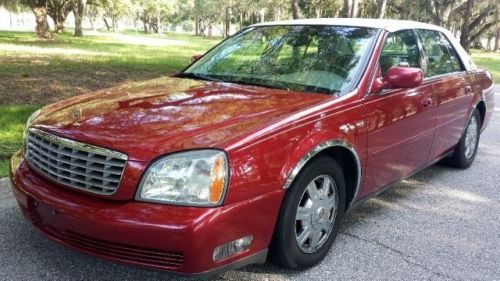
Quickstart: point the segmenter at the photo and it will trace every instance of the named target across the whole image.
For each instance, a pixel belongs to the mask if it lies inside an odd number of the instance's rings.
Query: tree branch
[[[472,21],[469,25],[469,30],[473,30],[475,28],[480,24],[482,20],[490,14],[489,7],[486,8],[486,9],[479,14],[477,18]]]
[[[495,26],[497,24],[496,20],[494,20],[486,24],[478,31],[473,35],[470,36],[470,41],[472,42],[479,37],[486,31],[493,26]]]

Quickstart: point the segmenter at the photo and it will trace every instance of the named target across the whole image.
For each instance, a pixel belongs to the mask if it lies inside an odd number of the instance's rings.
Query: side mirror
[[[387,70],[383,77],[377,78],[374,82],[372,86],[371,93],[377,93],[384,89],[409,88],[413,88],[418,86],[422,83],[423,79],[423,73],[421,69],[417,68],[407,67],[393,66]]]
[[[204,54],[197,54],[193,55],[191,59],[191,63],[193,63],[200,59],[203,55]]]

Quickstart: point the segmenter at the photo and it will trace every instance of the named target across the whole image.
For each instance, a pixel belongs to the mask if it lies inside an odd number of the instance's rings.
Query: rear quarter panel
[[[490,121],[494,111],[495,105],[494,100],[494,96],[495,92],[494,85],[491,74],[487,71],[482,69],[468,71],[467,80],[472,87],[475,95],[474,106],[481,100],[483,100],[486,106],[486,110],[481,130],[483,131],[488,125]]]

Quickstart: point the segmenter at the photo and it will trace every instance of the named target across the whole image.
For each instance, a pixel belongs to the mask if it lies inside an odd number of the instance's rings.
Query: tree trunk
[[[500,26],[498,29],[497,27],[496,34],[495,43],[494,47],[494,51],[499,51],[500,49]]]
[[[470,19],[472,14],[472,10],[474,5],[474,0],[468,0],[466,5],[465,12],[463,19],[463,22],[461,30],[460,43],[464,49],[468,52],[470,47]]]
[[[386,4],[387,4],[387,0],[379,0],[378,3],[378,18],[383,19],[385,14]]]
[[[199,22],[198,18],[195,18],[195,35],[198,36],[199,34]]]
[[[55,21],[55,32],[58,33],[63,33],[64,31],[64,21]]]
[[[292,0],[291,2],[292,8],[291,6],[292,10],[292,18],[294,19],[298,19],[300,18],[299,13],[298,0]]]
[[[157,34],[162,33],[161,18],[160,14],[158,13],[156,16],[156,23],[157,27],[155,31],[156,31]]]
[[[112,20],[112,27],[114,32],[118,32],[117,18],[115,17],[113,17]]]
[[[281,10],[279,6],[276,6],[274,10],[274,21],[279,21],[280,19],[280,14]]]
[[[95,23],[95,19],[93,17],[89,17],[89,23],[90,21],[92,31],[96,31]]]
[[[224,38],[227,38],[229,36],[230,30],[230,14],[229,7],[226,7],[225,11],[224,32]]]
[[[144,33],[147,34],[149,33],[149,26],[147,20],[147,18],[143,18],[145,17],[141,18],[142,23],[143,21]]]
[[[106,26],[108,32],[109,30],[110,32],[110,26],[107,21],[106,18],[103,18],[103,20]]]
[[[344,0],[344,5],[343,9],[342,16],[346,18],[351,18],[352,16],[353,0]]]
[[[352,0],[352,7],[351,16],[352,18],[356,18],[358,13],[358,6],[359,2],[356,0]]]
[[[46,4],[44,3],[40,5],[38,5],[32,8],[36,18],[36,27],[37,37],[43,39],[51,39],[52,37],[47,19],[47,11]]]
[[[208,25],[208,38],[212,38],[212,24],[211,20],[209,20]]]
[[[487,41],[486,50],[490,51],[492,50],[491,45],[492,40],[494,36],[492,35],[491,35],[487,37]]]
[[[79,37],[83,36],[83,32],[82,23],[84,15],[84,11],[86,2],[86,0],[76,0],[73,6],[73,12],[75,20],[75,25],[74,36]]]

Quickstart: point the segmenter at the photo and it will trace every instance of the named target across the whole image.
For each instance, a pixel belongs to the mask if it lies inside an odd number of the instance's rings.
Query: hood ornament
[[[82,108],[80,107],[75,107],[77,106],[73,107],[72,114],[73,122],[76,124],[78,124],[82,115]]]

